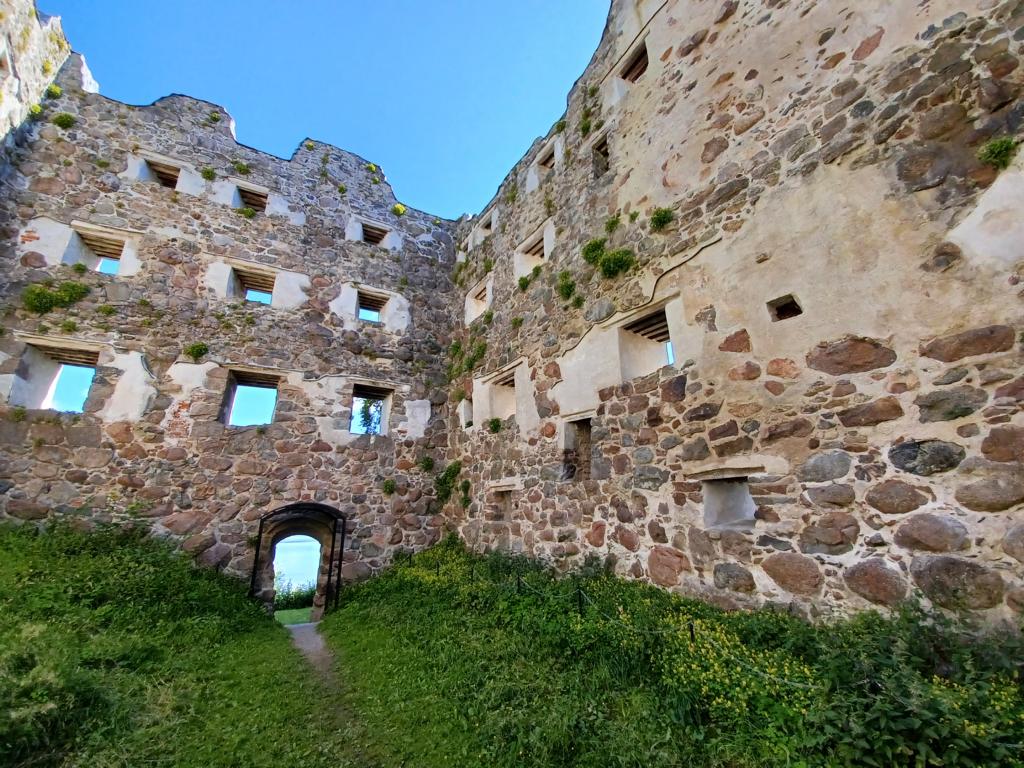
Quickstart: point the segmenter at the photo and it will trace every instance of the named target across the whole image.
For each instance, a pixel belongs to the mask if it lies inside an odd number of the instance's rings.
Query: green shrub
[[[214,169],[210,167],[203,167],[200,172],[203,179],[207,181],[212,181],[216,179],[216,173]]]
[[[631,222],[634,222],[639,218],[640,212],[639,210],[635,210],[630,213],[629,218]]]
[[[388,478],[383,481],[382,486],[382,492],[386,495],[391,495],[395,493],[396,489],[396,483],[392,478]]]
[[[62,94],[62,88],[54,83],[52,83],[46,87],[45,95],[49,98],[59,98]]]
[[[22,301],[27,309],[38,314],[44,314],[58,307],[66,308],[76,303],[85,297],[90,291],[89,286],[73,281],[64,281],[55,290],[42,284],[34,284],[26,287],[22,294]]]
[[[312,583],[301,585],[295,585],[286,580],[275,586],[275,594],[273,607],[275,611],[282,610],[289,610],[312,607],[316,591],[316,584]]]
[[[221,119],[220,113],[216,111],[209,112],[208,119],[210,123],[218,123]]]
[[[580,294],[576,294],[573,298],[572,302],[572,306],[577,309],[582,308],[585,302],[584,296]]]
[[[604,253],[601,257],[598,264],[601,273],[604,278],[613,278],[631,269],[637,263],[633,254],[629,249],[619,249],[614,251]]]
[[[558,276],[557,292],[563,299],[567,300],[571,299],[576,289],[576,284],[572,277],[572,273],[568,271],[561,271]]]
[[[203,342],[193,342],[185,347],[182,352],[196,363],[203,357],[209,353],[209,348],[207,344]]]
[[[444,471],[435,478],[434,482],[436,495],[436,499],[439,505],[443,507],[450,499],[455,487],[455,483],[461,471],[462,467],[460,461],[454,461],[446,467]]]
[[[407,211],[407,207],[401,203],[397,203],[392,206],[391,211],[394,215],[399,216],[399,217],[405,215]]]
[[[250,166],[246,163],[240,161],[236,161],[233,165],[234,170],[241,175],[248,175],[252,172]]]
[[[111,305],[107,304],[103,304],[97,308],[97,312],[101,315],[109,317],[115,314],[117,310]]]
[[[338,191],[341,195],[345,195],[347,192],[347,186],[344,184],[339,184],[337,189]]]
[[[73,320],[70,319],[62,321],[60,327],[62,332],[67,333],[75,333],[78,329],[77,322]]]
[[[518,287],[521,292],[526,292],[531,284],[531,278],[525,275],[518,278]]]
[[[490,433],[496,434],[500,432],[502,428],[502,420],[499,418],[492,418],[485,422],[487,428]]]
[[[316,147],[315,146],[314,142],[310,141],[306,141],[304,145],[305,149],[308,150],[312,150]]]
[[[487,310],[481,315],[482,319],[485,324],[490,325],[493,321],[494,314],[492,310]]]
[[[75,125],[76,119],[74,115],[66,112],[59,112],[51,118],[51,123],[63,129],[69,129]]]
[[[257,214],[257,212],[254,208],[245,206],[247,207],[241,207],[236,209],[236,212],[243,217],[250,220],[254,218]]]
[[[581,256],[587,263],[596,265],[605,253],[606,238],[602,238],[589,240],[581,249]]]
[[[482,263],[482,267],[485,274],[489,273],[493,270],[494,262],[492,258],[486,257]]]
[[[83,262],[78,262],[73,264],[71,268],[77,275],[83,275],[88,272],[88,268]]]
[[[591,120],[589,116],[581,119],[579,125],[579,129],[581,136],[586,137],[591,132],[593,125]]]
[[[604,229],[607,234],[610,235],[619,227],[621,219],[620,215],[616,214],[616,215],[607,219],[604,224]]]
[[[653,231],[661,231],[673,220],[674,216],[672,209],[659,207],[654,210],[650,218],[650,229]]]
[[[27,417],[27,411],[25,407],[21,406],[17,406],[8,410],[8,418],[11,422],[18,423],[24,422]]]
[[[366,170],[372,174],[375,174],[379,168],[373,163],[369,163],[364,166]]]
[[[419,460],[418,464],[421,469],[426,472],[433,470],[435,463],[434,458],[428,455],[423,455]]]
[[[43,109],[41,105],[37,104],[34,104],[29,107],[28,115],[30,120],[36,120],[40,119],[43,113]]]
[[[1013,137],[1001,137],[988,142],[978,151],[978,157],[981,162],[1001,170],[1008,168],[1017,150],[1017,145]]]
[[[561,119],[557,121],[554,127],[556,133],[563,133],[565,129],[566,125],[566,119]]]
[[[518,188],[516,183],[512,183],[508,189],[505,194],[505,200],[507,204],[511,205],[516,201],[518,194]]]
[[[519,329],[523,324],[525,318],[518,316],[511,318],[511,326],[515,329]]]

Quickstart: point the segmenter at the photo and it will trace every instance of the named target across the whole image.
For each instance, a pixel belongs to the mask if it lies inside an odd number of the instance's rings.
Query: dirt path
[[[332,674],[333,655],[326,645],[322,637],[317,630],[318,622],[287,625],[295,645],[317,671],[325,678],[330,678]]]

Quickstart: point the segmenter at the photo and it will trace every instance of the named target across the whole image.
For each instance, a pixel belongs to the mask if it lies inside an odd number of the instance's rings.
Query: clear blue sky
[[[224,105],[236,121],[238,141],[287,158],[307,135],[356,153],[382,167],[401,202],[448,218],[480,211],[514,163],[563,113],[568,90],[584,69],[599,41],[609,4],[608,0],[312,0],[303,3],[278,0],[38,0],[42,12],[61,16],[74,50],[84,53],[104,95],[131,103],[146,104],[171,92],[183,93]]]
[[[290,582],[294,586],[302,586],[316,583],[317,573],[319,567],[320,545],[316,540],[310,537],[297,535],[285,538],[276,545],[274,562],[275,578],[276,583]]]

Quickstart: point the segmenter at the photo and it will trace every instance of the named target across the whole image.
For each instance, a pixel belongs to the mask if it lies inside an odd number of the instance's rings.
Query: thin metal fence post
[[[579,616],[583,616],[584,611],[583,596],[583,592],[581,587],[577,584],[576,591],[578,612]]]

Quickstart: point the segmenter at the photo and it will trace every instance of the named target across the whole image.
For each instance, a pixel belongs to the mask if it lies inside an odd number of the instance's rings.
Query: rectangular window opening
[[[704,528],[733,528],[750,529],[755,523],[756,505],[749,491],[748,480],[746,476],[702,481],[703,511]]]
[[[172,189],[176,188],[178,181],[180,172],[180,168],[169,164],[147,159],[146,163],[149,169],[157,179],[162,186]]]
[[[522,254],[538,259],[543,259],[545,256],[545,243],[543,233],[532,242],[522,248]]]
[[[364,242],[374,245],[380,245],[388,234],[389,230],[385,228],[376,226],[363,222],[362,225],[362,238]]]
[[[620,345],[620,358],[622,369],[622,376],[624,381],[649,374],[665,366],[675,364],[675,353],[671,343],[667,317],[663,307],[657,310],[621,326]]]
[[[646,43],[644,40],[629,57],[620,72],[620,77],[624,80],[633,83],[637,82],[644,74],[647,71],[649,62]]]
[[[257,213],[265,213],[268,202],[268,193],[258,191],[236,185],[242,202],[242,207],[254,209]]]
[[[354,434],[385,435],[387,430],[388,408],[389,400],[392,394],[391,390],[365,385],[356,384],[353,389],[352,411],[349,431]]]
[[[592,420],[588,418],[569,422],[566,426],[569,431],[563,466],[563,473],[564,479],[579,482],[589,480],[591,476],[592,450]]]
[[[604,136],[593,145],[592,151],[593,165],[595,178],[601,177],[609,170],[610,164],[610,153],[607,136]]]
[[[91,231],[82,231],[75,229],[76,233],[83,243],[98,258],[94,269],[102,274],[113,275],[118,274],[120,267],[120,260],[122,256],[126,241],[121,238],[103,233],[99,233]]]
[[[496,418],[503,421],[516,415],[517,410],[515,377],[517,366],[502,373],[491,381],[490,414],[491,418]]]
[[[98,352],[91,350],[68,349],[45,347],[34,348],[58,364],[55,374],[50,382],[40,407],[70,413],[83,413],[98,364]]]
[[[766,303],[772,322],[776,322],[801,315],[803,311],[797,300],[792,294],[789,294]]]
[[[537,161],[538,166],[547,171],[553,170],[555,166],[555,156],[554,145],[553,143],[541,153]]]
[[[272,297],[276,278],[275,274],[237,268],[232,268],[245,301],[270,305],[272,301]]]
[[[653,313],[622,326],[624,330],[637,334],[652,341],[670,346],[670,340],[667,317],[664,309],[660,309]]]
[[[229,381],[226,417],[226,423],[230,426],[256,426],[269,424],[273,422],[280,380],[279,376],[249,372],[232,371]]]
[[[381,322],[381,314],[388,300],[388,297],[358,291],[358,310],[357,315],[358,319],[377,323]]]

